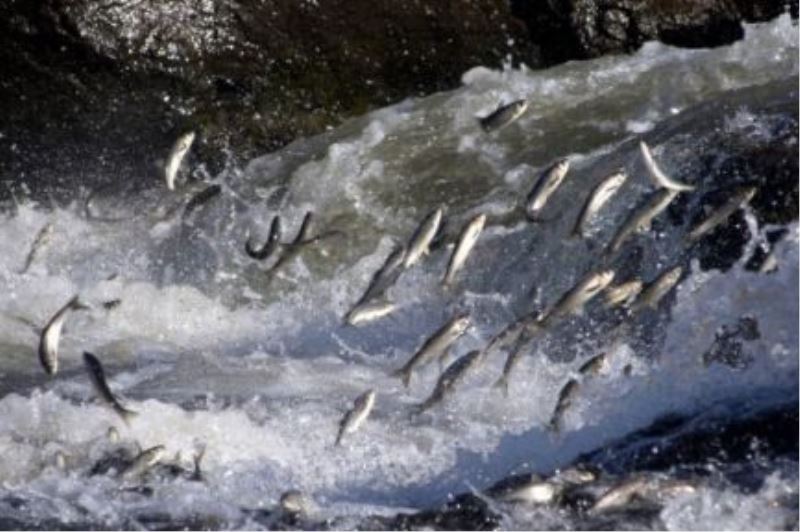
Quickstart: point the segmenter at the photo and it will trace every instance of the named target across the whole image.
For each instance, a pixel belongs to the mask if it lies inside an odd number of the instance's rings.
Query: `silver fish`
[[[548,429],[554,432],[559,432],[560,428],[561,418],[563,414],[571,405],[576,396],[579,389],[579,385],[578,381],[574,379],[570,379],[560,391],[557,403],[548,425]]]
[[[440,375],[434,390],[430,397],[417,407],[418,412],[422,412],[441,402],[458,384],[462,382],[470,370],[478,365],[482,360],[481,351],[475,350],[461,357],[448,366],[446,370]]]
[[[19,272],[21,274],[26,273],[31,266],[40,250],[48,245],[52,237],[54,229],[53,223],[46,223],[37,234],[32,244],[23,267]]]
[[[674,287],[681,277],[683,270],[681,266],[677,266],[663,273],[652,282],[645,288],[631,307],[631,312],[635,313],[648,307],[655,309],[662,298]]]
[[[498,130],[510,124],[522,116],[527,109],[529,104],[527,100],[521,99],[508,104],[499,106],[497,109],[488,115],[479,119],[480,125],[485,132],[490,132]]]
[[[405,365],[394,374],[402,379],[404,386],[409,386],[412,373],[415,368],[423,366],[435,358],[444,356],[448,348],[462,335],[466,332],[470,325],[470,320],[468,315],[460,313],[446,323],[425,341],[421,348],[413,355]]]
[[[591,192],[579,214],[572,232],[572,237],[582,237],[585,227],[606,202],[618,191],[627,179],[627,174],[623,171],[619,171],[603,179]]]
[[[582,312],[584,305],[601,292],[613,281],[615,274],[611,269],[597,272],[591,272],[583,278],[558,301],[542,320],[543,326],[550,326],[554,321],[571,314],[579,314]]]
[[[635,279],[609,288],[605,291],[605,302],[607,308],[613,308],[629,302],[632,298],[636,296],[641,292],[643,285],[642,280]]]
[[[633,211],[619,229],[608,246],[605,252],[607,257],[617,252],[628,238],[633,234],[649,230],[652,220],[666,208],[679,193],[669,189],[663,189],[654,193],[638,208]]]
[[[525,352],[525,347],[534,336],[545,330],[541,321],[528,321],[520,333],[513,348],[509,353],[506,359],[503,369],[501,377],[494,383],[493,387],[502,391],[505,397],[508,397],[510,376]]]
[[[543,479],[538,475],[530,474],[513,475],[505,478],[490,487],[486,492],[489,497],[502,502],[536,504],[548,504],[554,501],[561,492],[561,486]]]
[[[274,216],[271,223],[269,235],[267,240],[261,249],[257,249],[251,244],[251,240],[248,238],[245,247],[246,253],[252,258],[259,260],[265,260],[272,256],[281,245],[280,241],[282,234],[282,230],[280,218],[279,216]]]
[[[415,264],[424,255],[428,253],[430,245],[439,229],[442,220],[443,212],[442,208],[437,208],[424,219],[415,232],[409,242],[406,255],[404,262],[404,267],[408,268]]]
[[[539,220],[539,214],[546,204],[549,198],[559,186],[565,177],[569,169],[569,159],[560,159],[548,168],[541,174],[526,200],[526,214],[530,220],[535,221]]]
[[[722,223],[742,206],[747,203],[755,196],[757,189],[751,186],[742,187],[733,194],[729,200],[699,224],[687,235],[686,240],[691,243],[696,241]]]
[[[629,504],[635,496],[643,496],[650,490],[650,482],[645,476],[637,475],[632,478],[618,484],[608,490],[596,500],[589,510],[590,513],[596,513],[613,509]]]
[[[344,435],[355,432],[367,418],[374,406],[376,395],[373,390],[369,390],[364,393],[355,399],[353,408],[346,413],[340,423],[339,430],[334,444],[339,446]]]
[[[356,326],[382,318],[393,312],[397,307],[396,303],[381,301],[376,301],[358,304],[352,309],[348,313],[345,317],[346,322],[352,326]]]
[[[606,364],[607,357],[607,353],[604,352],[592,357],[580,366],[577,371],[582,375],[590,375],[597,376]]]
[[[122,480],[130,480],[140,476],[152,468],[162,460],[166,450],[163,445],[157,445],[141,452],[126,469],[122,471],[121,476]]]
[[[394,284],[401,273],[406,254],[405,246],[401,245],[392,251],[386,259],[383,265],[374,275],[366,291],[360,300],[361,304],[369,301],[374,298],[382,296],[388,288]]]
[[[132,418],[138,415],[137,412],[127,409],[123,406],[110,390],[106,379],[104,370],[99,360],[92,354],[88,352],[83,352],[84,362],[95,390],[104,402],[110,406],[120,417],[127,425]]]
[[[655,161],[649,148],[645,142],[641,140],[640,145],[641,153],[650,177],[656,186],[677,192],[695,190],[695,186],[690,185],[676,181],[665,174],[658,166]]]
[[[561,484],[574,485],[581,485],[590,483],[596,481],[599,476],[598,470],[583,463],[571,466],[564,469],[556,471],[556,472],[551,479],[552,480]]]
[[[56,374],[58,369],[58,346],[63,326],[69,311],[86,308],[88,308],[79,301],[78,295],[75,295],[52,317],[45,327],[41,334],[38,352],[41,363],[46,373],[51,376]]]
[[[175,190],[175,180],[181,164],[186,154],[189,150],[195,138],[195,132],[188,132],[177,139],[168,157],[165,167],[165,178],[168,190]]]
[[[456,245],[450,258],[443,281],[444,286],[451,284],[456,274],[464,264],[484,227],[487,218],[485,214],[480,214],[471,219],[464,227],[459,237]]]

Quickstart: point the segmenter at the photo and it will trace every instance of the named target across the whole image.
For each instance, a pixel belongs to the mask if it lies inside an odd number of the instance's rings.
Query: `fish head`
[[[470,318],[468,313],[464,312],[457,315],[453,320],[453,331],[457,334],[462,334],[466,332],[470,326]]]
[[[600,271],[589,276],[583,288],[583,293],[585,297],[590,298],[596,295],[607,287],[613,280],[615,273],[611,270]]]

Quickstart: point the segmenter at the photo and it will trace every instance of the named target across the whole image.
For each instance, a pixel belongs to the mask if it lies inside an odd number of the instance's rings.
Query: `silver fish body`
[[[539,213],[545,206],[550,197],[560,185],[568,172],[570,164],[568,159],[561,159],[549,167],[541,174],[526,200],[526,214],[530,220],[535,221],[539,220]]]
[[[360,302],[364,303],[381,296],[385,293],[387,289],[393,285],[401,274],[406,254],[406,247],[401,245],[392,251],[386,259],[382,267],[376,272],[371,281]]]
[[[481,351],[475,350],[459,358],[447,367],[447,368],[440,376],[434,390],[429,398],[418,406],[418,411],[422,412],[441,402],[456,386],[464,380],[468,372],[482,361]]]
[[[586,226],[608,200],[620,189],[627,179],[627,174],[623,171],[619,171],[603,179],[591,192],[580,212],[572,232],[572,237],[582,237]]]
[[[408,268],[416,264],[422,256],[428,253],[430,245],[437,233],[441,224],[443,213],[442,208],[437,208],[424,219],[415,232],[409,242],[404,262],[404,267]]]
[[[568,315],[581,313],[584,305],[601,292],[613,281],[615,274],[611,269],[598,272],[593,272],[587,275],[583,278],[558,301],[542,320],[544,326],[548,326],[557,320]]]
[[[71,299],[53,316],[45,327],[41,334],[38,352],[41,363],[46,373],[51,376],[56,374],[58,369],[58,347],[63,326],[69,311],[86,307],[79,302],[78,294]]]
[[[627,303],[641,292],[643,285],[642,280],[635,279],[606,289],[605,296],[605,303],[607,308],[613,308]]]
[[[497,109],[488,115],[479,119],[480,125],[485,132],[490,132],[498,130],[512,123],[522,116],[529,106],[528,100],[517,100],[508,104],[499,106]]]
[[[410,383],[411,375],[415,368],[421,367],[431,361],[435,358],[444,356],[448,348],[462,335],[466,332],[470,325],[469,315],[459,314],[446,323],[425,341],[423,345],[395,375],[402,379],[404,386],[408,387]]]
[[[559,432],[560,428],[561,418],[563,414],[571,405],[577,395],[579,389],[579,385],[578,381],[574,379],[570,379],[561,389],[554,411],[548,424],[548,428],[554,432]]]
[[[596,513],[610,510],[622,507],[630,503],[635,496],[644,496],[649,490],[649,480],[643,476],[636,476],[616,485],[608,490],[596,500],[589,510],[590,513]]]
[[[549,504],[557,498],[561,490],[559,485],[543,479],[535,474],[523,474],[506,477],[489,488],[485,493],[490,497],[500,502],[535,504]]]
[[[122,480],[131,480],[140,476],[152,468],[161,461],[165,454],[166,450],[163,445],[157,445],[141,452],[133,461],[121,474]]]
[[[525,348],[530,341],[537,335],[545,330],[542,322],[536,320],[532,321],[528,320],[525,324],[515,340],[514,346],[509,353],[504,364],[503,370],[500,378],[494,383],[493,387],[502,391],[505,397],[508,397],[510,376],[518,364],[525,352]]]
[[[51,240],[54,229],[54,223],[47,222],[40,230],[37,234],[32,244],[28,255],[22,269],[18,272],[21,274],[25,273],[31,266],[40,250],[47,246]]]
[[[392,313],[398,307],[395,303],[383,301],[372,301],[358,304],[352,309],[348,313],[345,317],[346,322],[353,326],[358,326],[384,317]]]
[[[376,395],[373,390],[369,390],[364,393],[355,399],[353,408],[347,412],[341,421],[335,442],[335,445],[339,446],[344,435],[357,431],[370,414],[374,406]]]
[[[175,190],[175,182],[179,169],[184,158],[191,146],[195,138],[195,132],[188,132],[178,138],[170,152],[165,167],[165,179],[168,190]]]
[[[738,189],[729,200],[700,223],[687,235],[686,239],[689,243],[696,241],[722,223],[741,207],[748,202],[755,196],[757,189],[751,186]]]
[[[641,153],[649,176],[656,186],[677,192],[694,190],[695,186],[690,185],[676,181],[665,174],[656,163],[648,146],[644,141],[640,141],[640,147]]]
[[[114,395],[109,388],[102,365],[98,359],[92,354],[88,352],[83,352],[84,362],[93,385],[100,398],[114,410],[126,424],[137,415],[137,412],[125,408]]]
[[[464,227],[459,237],[449,261],[443,283],[446,286],[451,284],[456,274],[462,267],[478,239],[484,227],[487,218],[485,214],[480,214],[471,219]]]
[[[683,272],[682,266],[677,266],[661,274],[643,290],[631,308],[631,312],[635,313],[647,307],[655,309],[660,301],[678,282]]]
[[[664,210],[673,200],[679,193],[669,189],[663,189],[654,193],[638,208],[633,211],[619,229],[606,249],[606,255],[610,255],[617,252],[627,240],[633,234],[648,230],[653,219]]]

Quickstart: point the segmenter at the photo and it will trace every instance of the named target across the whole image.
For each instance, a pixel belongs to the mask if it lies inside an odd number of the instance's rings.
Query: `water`
[[[448,495],[485,487],[513,470],[548,472],[668,414],[698,412],[741,399],[754,411],[797,398],[798,342],[798,224],[776,246],[777,271],[767,276],[744,268],[747,258],[773,228],[748,206],[743,220],[752,236],[730,269],[706,271],[681,242],[692,214],[702,213],[701,197],[718,186],[697,173],[726,164],[726,151],[712,142],[716,135],[762,144],[797,142],[797,132],[781,116],[797,78],[796,27],[784,16],[769,24],[749,26],[745,41],[715,50],[679,50],[651,42],[634,55],[567,64],[545,71],[475,68],[464,74],[461,89],[398,103],[224,172],[214,178],[223,192],[187,216],[183,205],[205,185],[187,184],[171,195],[153,174],[151,189],[131,196],[125,186],[57,208],[22,199],[5,210],[0,228],[0,480],[0,514],[18,525],[133,527],[186,522],[218,527],[265,526],[244,509],[271,509],[285,490],[297,488],[316,500],[315,518],[354,527],[360,517],[410,511],[446,501]],[[438,374],[433,366],[415,375],[409,392],[391,375],[447,318],[466,310],[475,325],[456,345],[455,355],[480,347],[511,319],[553,303],[592,267],[631,207],[653,190],[636,150],[641,134],[674,178],[699,184],[614,264],[620,281],[637,274],[647,281],[677,263],[689,272],[656,311],[646,311],[615,344],[608,339],[617,319],[598,304],[563,322],[533,346],[512,377],[510,399],[491,389],[505,358],[496,354],[444,404],[418,417],[410,409],[429,395]],[[452,291],[439,288],[451,248],[438,246],[419,266],[407,270],[387,295],[400,309],[384,319],[354,329],[342,321],[394,245],[407,239],[423,215],[441,205],[446,210],[448,236],[478,212],[490,213],[489,222]],[[775,461],[762,485],[749,493],[724,478],[665,504],[659,517],[666,528],[781,528],[797,511],[772,502],[780,493],[796,494],[797,470]],[[153,496],[122,490],[114,475],[88,475],[94,464],[115,447],[105,437],[110,425],[119,429],[124,447],[163,445],[189,468],[191,455],[204,446],[204,482],[152,477]],[[307,209],[315,212],[319,230],[343,231],[304,250],[273,275],[243,252],[247,237],[263,242],[273,215],[281,214],[286,240],[293,238]],[[757,316],[760,336],[742,347],[751,359],[745,370],[701,362],[720,327],[736,323],[743,316]],[[593,224],[588,242],[566,240],[590,185],[620,165],[632,176]],[[37,362],[38,328],[76,292],[93,308],[70,315],[61,344],[59,376],[49,380]],[[525,222],[518,204],[543,168],[561,156],[571,158],[571,172],[543,213],[553,220],[535,227]],[[86,349],[104,362],[111,384],[140,415],[128,427],[96,401],[80,360]],[[598,349],[610,350],[610,363],[597,378],[585,379],[557,437],[545,430],[561,387]],[[379,393],[375,410],[359,432],[346,437],[343,448],[332,447],[339,420],[357,395],[372,387]],[[532,105],[519,121],[494,135],[483,134],[475,121],[499,103],[527,97]],[[505,508],[503,525],[510,528],[571,526],[556,509]],[[48,222],[56,229],[27,272],[19,273],[37,233]],[[64,471],[54,466],[59,451],[67,457]],[[116,299],[122,304],[106,310],[101,303]]]

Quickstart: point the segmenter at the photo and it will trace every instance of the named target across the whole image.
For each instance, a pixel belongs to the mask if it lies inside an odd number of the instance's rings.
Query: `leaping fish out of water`
[[[657,186],[677,192],[695,190],[695,186],[690,185],[676,181],[665,174],[656,163],[648,146],[644,141],[640,141],[640,148],[642,156],[651,179]]]
[[[579,214],[571,234],[574,237],[582,237],[586,226],[590,221],[600,210],[605,203],[620,189],[627,179],[627,174],[623,171],[618,171],[603,179],[591,192]]]
[[[121,476],[122,480],[132,480],[142,475],[159,463],[164,456],[166,449],[163,445],[157,445],[141,452],[126,469],[122,471]]]
[[[179,169],[184,158],[191,146],[195,138],[195,133],[191,131],[180,136],[173,146],[168,157],[165,167],[165,179],[168,190],[175,190],[175,182]]]
[[[666,208],[679,193],[669,189],[662,189],[654,193],[638,208],[633,211],[619,229],[606,249],[605,253],[606,257],[610,256],[617,252],[632,234],[648,230],[650,227],[652,220]]]
[[[464,380],[468,372],[482,361],[481,351],[474,350],[454,361],[440,376],[434,390],[429,398],[422,403],[417,408],[417,412],[422,412],[441,402],[456,386]]]
[[[367,302],[375,298],[383,295],[389,287],[393,285],[401,273],[406,254],[406,247],[402,245],[393,250],[386,259],[383,265],[374,275],[367,289],[361,298],[359,304]]]
[[[636,313],[647,307],[655,309],[660,301],[678,282],[683,272],[682,266],[678,266],[666,271],[659,276],[643,290],[631,308],[631,313]]]
[[[280,216],[277,215],[273,217],[268,238],[264,245],[259,249],[254,248],[249,237],[246,243],[245,248],[247,255],[256,260],[266,260],[274,254],[281,245],[280,241],[282,234],[282,230]]]
[[[31,246],[30,250],[22,269],[18,272],[21,274],[26,273],[34,261],[40,250],[48,245],[52,237],[54,230],[54,223],[47,222],[40,230],[37,234]]]
[[[404,386],[409,386],[412,373],[415,368],[423,366],[437,357],[444,357],[449,347],[461,336],[466,332],[470,325],[470,319],[468,315],[460,313],[446,323],[425,341],[421,348],[413,355],[405,365],[394,374],[402,379]]]
[[[507,477],[494,484],[486,491],[486,495],[500,502],[534,504],[547,504],[553,502],[563,487],[553,482],[543,479],[538,475],[531,473],[516,475]]]
[[[479,119],[480,126],[486,133],[498,130],[505,127],[515,121],[522,116],[527,109],[529,104],[527,100],[521,99],[505,105],[501,105],[494,111],[488,115]]]
[[[72,310],[84,309],[88,307],[79,301],[79,296],[75,295],[51,318],[41,333],[38,352],[41,363],[46,373],[51,376],[56,374],[58,369],[58,347],[62,329],[68,313]]]
[[[351,309],[345,317],[345,321],[350,325],[355,326],[382,318],[393,312],[398,307],[395,303],[383,301],[368,301],[366,302],[357,304],[353,309]]]
[[[469,255],[485,225],[486,219],[486,214],[480,214],[471,219],[463,228],[449,261],[443,281],[443,285],[447,286],[451,284],[456,274],[461,268]]]
[[[415,232],[409,242],[404,262],[404,267],[408,268],[414,265],[421,257],[429,252],[429,247],[439,229],[442,220],[443,212],[442,208],[437,208],[424,219]]]
[[[537,335],[545,330],[542,322],[538,320],[529,321],[524,326],[522,331],[516,339],[515,345],[506,358],[501,376],[494,384],[493,387],[502,391],[504,396],[508,398],[509,388],[509,380],[512,373],[524,354],[526,345]]]
[[[745,204],[752,200],[756,193],[757,189],[752,186],[745,186],[736,190],[729,200],[700,223],[688,234],[686,238],[687,242],[691,243],[696,241],[729,218],[735,212]]]
[[[568,159],[560,159],[548,168],[541,174],[526,200],[526,214],[530,221],[540,221],[539,215],[541,211],[545,206],[550,197],[560,185],[564,179],[569,169],[570,164]]]
[[[364,393],[355,399],[353,408],[348,411],[340,422],[339,428],[335,442],[335,445],[340,445],[342,439],[345,434],[349,434],[357,431],[369,415],[374,406],[376,395],[373,390],[369,390]]]
[[[95,390],[104,402],[114,410],[127,425],[133,417],[139,414],[136,412],[125,408],[114,395],[111,391],[108,385],[103,367],[99,360],[92,354],[88,352],[83,352],[84,362]]]
[[[560,430],[561,419],[564,413],[571,405],[577,395],[579,389],[579,385],[578,381],[574,379],[570,379],[563,387],[560,391],[556,406],[548,424],[548,429],[554,432],[558,433]]]
[[[642,281],[638,279],[635,279],[609,288],[608,287],[605,293],[605,303],[607,308],[613,308],[627,303],[641,292],[643,285]]]
[[[544,326],[549,326],[556,320],[571,314],[580,314],[587,303],[605,289],[613,280],[616,273],[612,270],[603,270],[605,271],[591,272],[585,276],[557,302],[541,321]]]

